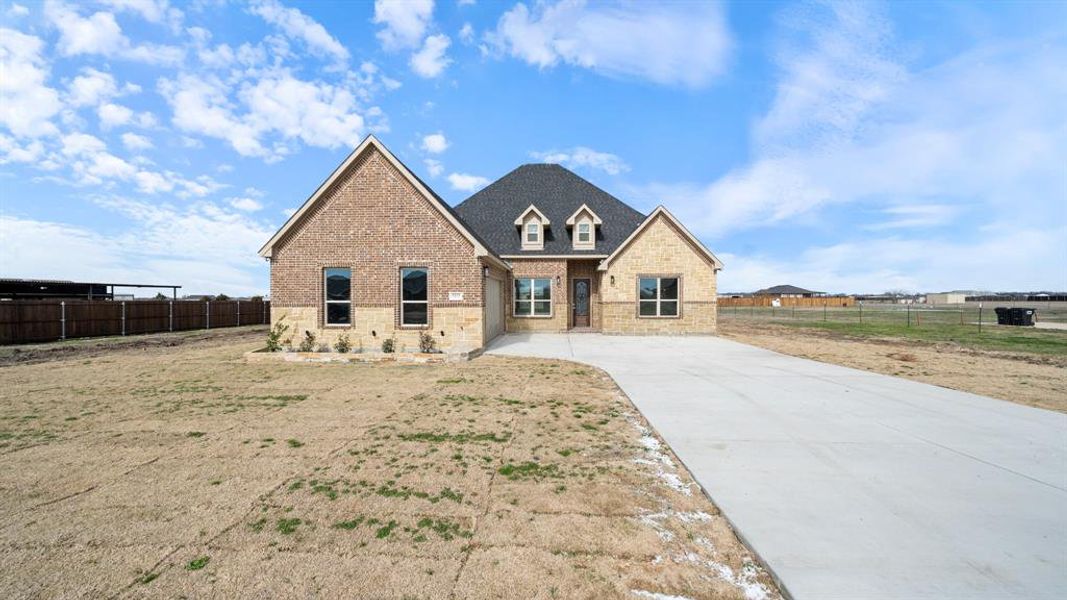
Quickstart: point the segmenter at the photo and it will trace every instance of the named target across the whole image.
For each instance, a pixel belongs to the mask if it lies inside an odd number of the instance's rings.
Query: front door
[[[573,323],[574,327],[589,327],[590,323],[590,279],[573,279]]]

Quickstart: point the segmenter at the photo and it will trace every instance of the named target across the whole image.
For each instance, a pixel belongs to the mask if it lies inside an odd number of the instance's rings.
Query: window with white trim
[[[429,324],[428,297],[428,269],[419,267],[400,269],[401,283],[401,309],[400,322],[402,326],[424,326]]]
[[[540,241],[541,225],[537,222],[531,221],[526,224],[526,242],[529,244],[538,244]]]
[[[325,325],[351,325],[351,270],[347,268],[325,268],[324,276]]]
[[[551,278],[515,278],[514,283],[515,288],[514,299],[514,317],[547,317],[552,315],[552,291]]]
[[[577,228],[578,233],[577,237],[577,241],[582,244],[587,244],[591,243],[592,239],[591,233],[592,225],[589,221],[583,221],[578,223]]]
[[[639,277],[639,286],[638,313],[640,317],[677,317],[679,308],[679,279],[675,277]]]

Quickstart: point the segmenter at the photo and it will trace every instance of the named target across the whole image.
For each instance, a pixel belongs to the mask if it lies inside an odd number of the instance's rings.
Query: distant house
[[[808,298],[825,295],[824,292],[813,291],[791,285],[778,285],[771,287],[756,291],[753,295],[758,296],[767,296],[781,298]]]
[[[298,337],[311,330],[325,343],[350,333],[353,345],[376,348],[383,339],[394,338],[399,346],[418,347],[421,334],[430,335],[441,350],[479,348],[504,331],[562,332],[574,329],[623,334],[675,334],[714,333],[717,325],[716,280],[723,263],[662,206],[645,215],[559,165],[539,164],[521,166],[453,208],[447,204],[373,136],[367,137],[259,252],[271,265],[272,320],[284,318]]]
[[[967,296],[967,292],[946,292],[944,293],[932,293],[926,295],[926,304],[961,304],[965,303]]]

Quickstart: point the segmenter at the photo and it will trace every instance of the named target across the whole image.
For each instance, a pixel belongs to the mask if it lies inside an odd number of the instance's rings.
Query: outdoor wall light
[[[439,332],[441,337],[443,337],[445,336],[445,332],[442,330]]]
[[[489,276],[489,267],[487,266],[483,266],[483,277],[488,278]]]
[[[556,281],[557,286],[561,284],[561,277],[558,275],[557,274]]]
[[[616,276],[612,275],[610,277],[610,285],[613,286],[615,285],[615,277]]]
[[[372,330],[372,337],[376,337],[377,333],[376,335],[376,330]]]

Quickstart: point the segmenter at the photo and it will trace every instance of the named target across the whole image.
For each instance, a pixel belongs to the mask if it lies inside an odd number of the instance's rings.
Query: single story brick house
[[[285,318],[296,341],[308,330],[329,344],[346,332],[354,346],[377,351],[384,339],[395,338],[398,349],[415,350],[421,333],[433,334],[439,349],[458,352],[478,349],[503,332],[596,331],[617,334],[710,334],[716,331],[716,277],[723,264],[661,205],[646,216],[558,164],[522,165],[453,208],[446,203],[373,136],[367,137],[258,252],[271,263],[272,320]]]

